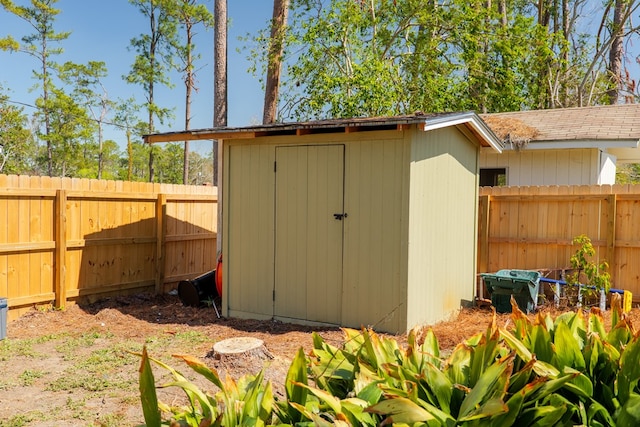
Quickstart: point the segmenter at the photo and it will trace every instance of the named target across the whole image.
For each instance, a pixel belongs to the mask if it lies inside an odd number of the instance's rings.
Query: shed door
[[[319,146],[276,147],[275,234],[275,270],[274,315],[283,317],[339,324],[341,319],[343,218],[334,214],[343,215],[344,145]]]

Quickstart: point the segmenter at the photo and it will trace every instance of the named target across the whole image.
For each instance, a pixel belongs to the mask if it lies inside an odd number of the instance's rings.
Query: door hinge
[[[272,300],[275,301],[275,290],[273,290],[272,295]]]
[[[277,172],[277,163],[278,162],[274,161],[274,173]]]

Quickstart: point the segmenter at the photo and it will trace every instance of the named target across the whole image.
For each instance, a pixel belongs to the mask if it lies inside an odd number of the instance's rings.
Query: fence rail
[[[215,187],[171,185],[114,181],[0,175],[0,297],[7,297],[11,318],[36,305],[53,303],[58,306],[64,306],[84,298],[92,299],[125,292],[166,291],[176,283],[214,269],[216,260],[217,191]],[[614,287],[631,291],[636,301],[640,300],[640,185],[601,186],[505,187],[484,187],[480,189],[479,207],[478,272],[493,272],[503,269],[534,269],[559,272],[569,268],[569,260],[574,251],[573,238],[582,234],[589,236],[596,249],[596,259],[608,261]]]
[[[81,298],[94,299],[109,295],[149,290],[164,291],[180,280],[191,278],[215,268],[216,250],[217,188],[131,182],[0,175],[0,296],[8,298],[11,318],[35,305],[53,303],[60,308]]]
[[[553,274],[570,268],[570,257],[577,248],[571,244],[575,237],[584,234],[590,238],[596,250],[596,261],[608,261],[613,287],[631,291],[636,300],[640,300],[640,185],[605,185],[601,186],[501,187],[484,187],[480,189],[479,209],[478,272],[493,272],[503,269],[533,269],[546,270]]]

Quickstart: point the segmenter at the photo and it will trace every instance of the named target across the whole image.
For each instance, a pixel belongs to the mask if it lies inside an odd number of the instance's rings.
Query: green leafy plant
[[[619,295],[615,295],[612,302],[611,326],[607,332],[600,309],[591,309],[587,318],[582,311],[564,313],[554,318],[540,314],[532,319],[526,316],[512,298],[512,320],[508,329],[497,327],[496,312],[486,330],[463,341],[444,359],[433,331],[413,330],[408,334],[406,346],[400,346],[396,340],[379,336],[372,330],[343,329],[346,341],[339,347],[326,343],[318,333],[313,335],[313,349],[306,354],[301,348],[291,363],[285,382],[286,399],[278,400],[272,395],[270,383],[263,384],[263,374],[222,382],[215,371],[189,356],[177,356],[220,389],[212,396],[204,393],[174,369],[149,357],[143,348],[140,376],[141,397],[146,421],[148,426],[165,425],[170,421],[161,421],[161,414],[169,413],[172,421],[191,426],[267,425],[294,426],[381,426],[390,424],[424,426],[527,426],[540,425],[627,426],[640,424],[640,364],[640,337],[622,311]],[[159,387],[178,386],[184,390],[190,403],[185,408],[172,408],[158,402],[150,361],[170,371],[175,381]]]
[[[573,244],[578,246],[575,252],[570,258],[570,262],[574,272],[567,276],[566,281],[569,286],[581,286],[580,292],[592,297],[599,295],[603,291],[608,292],[611,286],[611,278],[608,272],[608,263],[604,260],[597,264],[593,259],[596,253],[595,249],[589,237],[584,234],[573,238]]]
[[[264,376],[263,370],[254,376],[244,376],[237,382],[232,379],[221,380],[216,370],[208,367],[198,359],[187,355],[173,355],[183,361],[193,370],[218,387],[219,391],[212,396],[204,392],[177,370],[158,360],[149,357],[145,346],[139,355],[141,359],[140,372],[140,393],[146,426],[176,425],[187,426],[265,426],[271,420],[274,403],[273,391],[270,382],[263,384]],[[179,387],[184,391],[188,399],[188,405],[178,407],[169,405],[158,401],[154,377],[151,367],[151,361],[172,374],[174,380],[158,387]],[[161,413],[171,414],[171,421],[162,421]]]

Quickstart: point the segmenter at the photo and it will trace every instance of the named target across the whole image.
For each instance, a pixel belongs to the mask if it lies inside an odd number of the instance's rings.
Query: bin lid
[[[517,279],[523,279],[535,281],[539,280],[540,276],[540,272],[533,270],[508,269],[507,269],[502,269],[504,270],[500,270],[495,274],[498,276],[505,277],[509,277]]]

